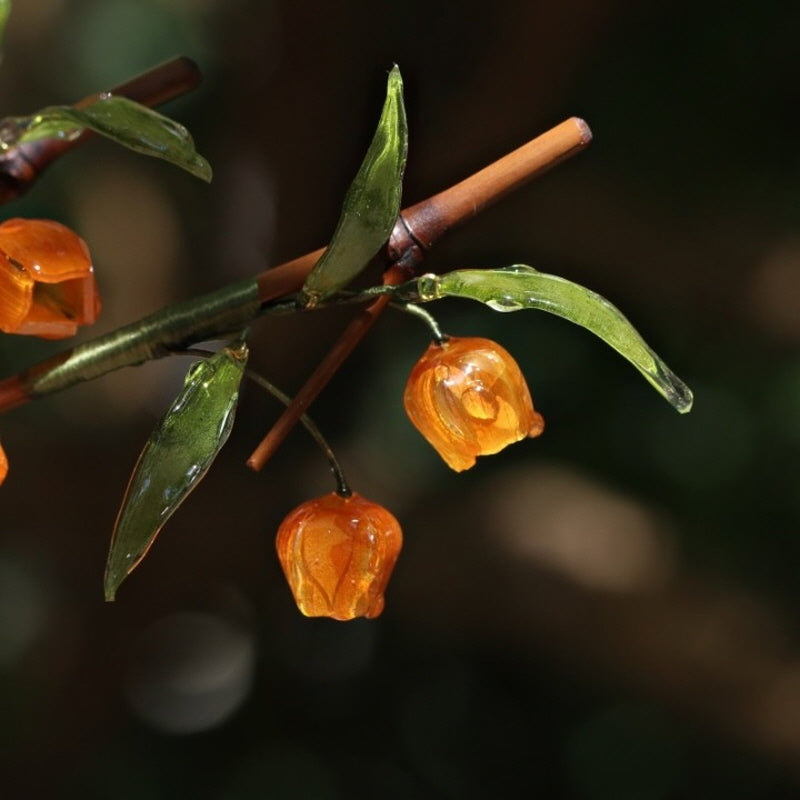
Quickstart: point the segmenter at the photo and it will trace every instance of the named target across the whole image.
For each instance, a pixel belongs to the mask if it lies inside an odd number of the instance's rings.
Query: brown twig
[[[6,203],[22,195],[35,181],[44,169],[56,159],[94,135],[91,131],[85,130],[72,139],[45,138],[12,146],[0,154],[0,203]],[[186,57],[176,57],[107,92],[98,93],[87,97],[74,104],[77,108],[85,107],[109,94],[123,96],[150,107],[160,105],[193,89],[201,82],[202,76],[196,64]]]
[[[593,137],[586,122],[574,116],[452,187],[401,212],[387,246],[388,269],[384,274],[384,284],[396,285],[408,279],[418,267],[428,249],[449,229],[473,217],[487,206],[586,147]],[[390,298],[385,294],[357,314],[246,462],[255,471],[262,469],[297,422],[384,310]],[[262,302],[267,302],[291,291],[297,291],[323,252],[319,250],[259,275],[259,291]]]
[[[316,368],[247,461],[247,466],[256,471],[262,469],[319,393],[326,385],[378,318],[390,300],[390,295],[382,295],[361,311],[351,320],[336,342]],[[394,265],[384,272],[384,285],[399,285],[411,276],[404,268]]]

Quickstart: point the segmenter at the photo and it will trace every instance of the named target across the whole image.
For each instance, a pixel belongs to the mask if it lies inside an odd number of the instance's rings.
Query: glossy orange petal
[[[0,251],[0,330],[6,333],[16,332],[27,316],[33,301],[34,281],[31,275],[24,269],[15,264]]]
[[[59,339],[73,336],[80,325],[91,324],[96,320],[100,307],[95,278],[92,273],[84,278],[65,281],[61,283],[37,283],[34,289],[33,301],[25,321],[20,325],[16,333],[36,336],[48,339]]]
[[[0,249],[12,260],[23,266],[37,282],[58,283],[68,280],[85,277],[92,272],[92,265],[87,245],[80,237],[61,223],[49,220],[13,218],[0,224]]]
[[[334,493],[306,502],[290,513],[279,527],[276,543],[279,559],[299,609],[307,617],[323,616],[341,620],[348,620],[359,617],[376,618],[384,609],[384,593],[402,545],[402,534],[398,521],[386,509],[356,494],[346,498]]]
[[[4,482],[6,477],[8,473],[9,466],[7,457],[5,451],[0,444],[0,485]]]
[[[440,344],[432,344],[411,371],[404,394],[404,405],[411,421],[453,470],[462,471],[474,466],[477,456],[497,453],[508,445],[529,436],[538,436],[544,430],[544,419],[534,408],[529,389],[517,364],[508,352],[495,342],[482,338],[457,338],[453,337]]]
[[[0,331],[38,336],[43,338],[58,339],[74,335],[80,325],[94,323],[99,312],[100,302],[88,249],[84,241],[67,227],[49,220],[29,220],[16,218],[0,224]]]

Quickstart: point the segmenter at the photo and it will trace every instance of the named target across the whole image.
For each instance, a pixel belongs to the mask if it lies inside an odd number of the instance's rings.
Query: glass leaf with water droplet
[[[149,438],[138,460],[126,491],[113,533],[105,572],[105,594],[107,600],[113,600],[121,583],[142,560],[165,523],[205,475],[229,436],[233,424],[239,389],[246,365],[248,351],[245,343],[239,340],[213,356],[190,367],[182,390]]]
[[[47,107],[31,117],[15,119],[23,132],[19,139],[20,143],[45,138],[67,138],[78,134],[84,129],[88,129],[136,152],[165,160],[206,181],[210,181],[212,176],[211,168],[208,163],[196,150],[191,136],[185,127],[149,108],[124,97],[104,94],[96,101],[84,107],[62,106]]]
[[[511,312],[521,310],[523,307],[521,303],[510,296],[506,295],[499,295],[486,301],[487,305],[494,310],[500,312]]]
[[[461,297],[479,301],[499,311],[538,309],[554,314],[584,327],[599,337],[633,364],[660,394],[682,414],[691,410],[693,399],[691,390],[646,343],[622,313],[606,299],[591,290],[560,277],[540,272],[525,265],[515,265],[509,268],[486,270],[458,270],[438,276],[437,285],[439,296]]]

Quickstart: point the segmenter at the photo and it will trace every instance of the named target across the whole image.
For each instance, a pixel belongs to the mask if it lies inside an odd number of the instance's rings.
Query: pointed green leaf
[[[419,293],[425,299],[447,296],[468,298],[482,302],[499,311],[513,311],[523,309],[538,309],[552,313],[584,327],[599,337],[632,363],[656,389],[682,414],[690,411],[693,400],[691,391],[644,341],[631,324],[617,308],[600,295],[584,287],[559,277],[543,273],[525,265],[517,265],[507,268],[492,270],[458,270],[439,276],[424,276],[419,279]]]
[[[112,537],[105,573],[105,595],[107,600],[113,600],[119,586],[144,557],[164,524],[204,476],[229,436],[233,424],[240,383],[246,366],[247,346],[242,340],[227,347],[208,359],[194,364],[188,372],[183,389],[151,435],[138,460],[125,494]]]
[[[403,86],[399,70],[396,65],[389,74],[386,99],[376,132],[359,170],[346,195],[339,220],[331,241],[305,282],[303,290],[310,305],[346,286],[364,269],[388,238],[395,224],[400,208],[402,189],[402,179],[407,153],[407,126],[402,94]]]
[[[87,128],[123,146],[143,154],[163,159],[206,181],[211,181],[211,169],[207,161],[196,152],[193,140],[185,127],[149,108],[124,97],[112,95],[106,95],[84,107],[60,106],[47,107],[31,117],[14,120],[24,131],[18,141],[22,142],[51,137],[70,137]]]

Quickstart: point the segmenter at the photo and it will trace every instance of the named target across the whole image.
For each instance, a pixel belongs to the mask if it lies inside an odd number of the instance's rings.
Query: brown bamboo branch
[[[580,151],[590,143],[592,135],[587,123],[579,118],[573,117],[568,119],[483,169],[448,189],[404,211],[402,215],[409,232],[422,248],[427,250],[449,229],[470,219],[491,204]]]

